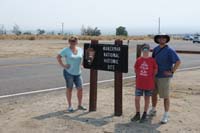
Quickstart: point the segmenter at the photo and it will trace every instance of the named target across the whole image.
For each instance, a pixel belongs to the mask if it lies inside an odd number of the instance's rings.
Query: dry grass
[[[53,35],[0,35],[0,40],[51,40],[52,38],[52,40],[56,39],[60,40],[64,38],[63,36]]]
[[[55,35],[17,35],[19,36],[15,35],[0,35],[0,40],[66,40],[70,37],[69,36]],[[152,37],[144,36],[127,36],[129,37],[123,36],[116,36],[112,35],[104,36],[81,36],[81,35],[77,37],[81,40],[94,40],[92,39],[97,40],[114,40],[118,39],[123,40],[147,40],[151,38]]]

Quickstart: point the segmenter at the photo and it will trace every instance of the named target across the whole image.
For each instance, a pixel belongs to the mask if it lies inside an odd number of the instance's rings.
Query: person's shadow
[[[98,127],[101,126],[108,124],[111,120],[114,115],[105,116],[100,118],[96,118],[87,116],[90,112],[83,112],[79,114],[74,115],[73,113],[79,110],[76,110],[72,113],[68,113],[64,111],[51,112],[51,113],[46,114],[34,117],[32,118],[38,120],[43,120],[55,117],[59,119],[63,119],[67,120],[65,119],[73,120],[86,123],[87,124],[93,125]]]
[[[152,117],[148,116],[147,121],[143,122],[145,123],[133,122],[131,121],[127,123],[122,123],[122,124],[120,123],[115,125],[115,131],[113,132],[118,133],[160,133],[160,131],[156,130],[162,125],[159,123],[152,124]]]
[[[49,119],[55,117],[59,119],[62,119],[67,120],[65,119],[73,120],[85,123],[86,124],[92,125],[98,127],[100,127],[110,123],[113,120],[111,119],[115,116],[113,114],[111,115],[98,118],[94,118],[86,115],[90,113],[91,112],[82,112],[78,114],[71,113],[67,113],[64,111],[56,111],[58,112],[53,112],[38,116],[32,118],[38,120],[42,120]],[[147,121],[143,123],[134,122],[122,123],[115,124],[115,127],[114,132],[117,133],[159,133],[161,132],[156,129],[161,125],[160,123],[152,124],[152,117],[148,117]],[[75,112],[77,111],[79,110],[75,110]]]

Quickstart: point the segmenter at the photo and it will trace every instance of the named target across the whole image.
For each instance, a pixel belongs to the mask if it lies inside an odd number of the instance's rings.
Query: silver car
[[[195,42],[200,43],[200,36],[195,36],[193,40],[193,43],[197,43]]]

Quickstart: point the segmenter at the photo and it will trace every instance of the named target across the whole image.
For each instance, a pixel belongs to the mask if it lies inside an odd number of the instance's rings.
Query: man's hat
[[[162,37],[167,39],[166,42],[167,44],[170,40],[170,39],[169,35],[163,33],[161,34],[156,35],[154,36],[154,40],[158,45],[159,43],[158,39]]]

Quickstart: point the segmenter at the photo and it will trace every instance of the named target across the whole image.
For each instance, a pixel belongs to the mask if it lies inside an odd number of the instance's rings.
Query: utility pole
[[[62,35],[64,35],[64,23],[62,21]]]
[[[158,19],[158,34],[162,33],[160,31],[160,16]]]

